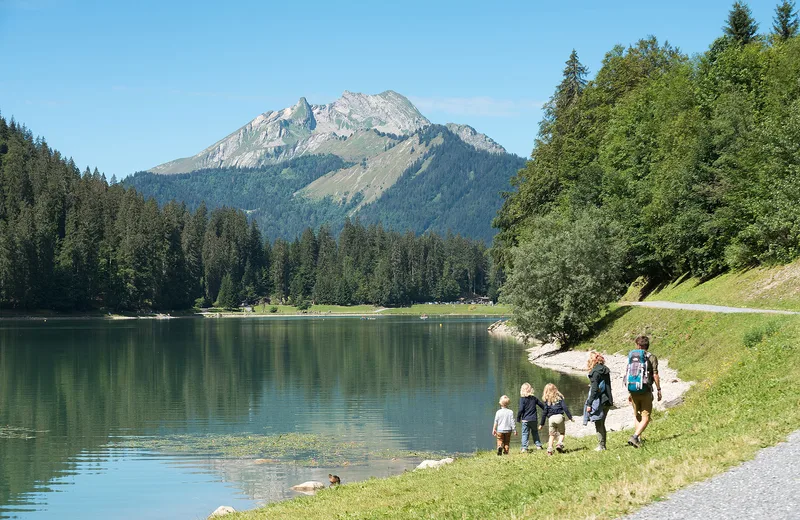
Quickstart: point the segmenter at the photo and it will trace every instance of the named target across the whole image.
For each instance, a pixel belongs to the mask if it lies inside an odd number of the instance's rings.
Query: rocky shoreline
[[[531,346],[527,349],[529,361],[538,366],[569,374],[587,376],[586,366],[588,351],[561,351],[557,345],[550,343],[543,344],[517,330],[506,322],[501,320],[488,327],[491,334],[512,337],[521,343]],[[623,353],[603,353],[606,365],[611,372],[614,406],[609,412],[606,424],[608,431],[619,431],[634,427],[633,410],[627,399],[628,395],[623,379],[627,366],[627,355]],[[659,368],[662,390],[662,398],[660,402],[654,401],[654,408],[662,411],[680,404],[685,393],[694,383],[681,380],[675,369],[670,368],[667,359],[659,358]],[[591,423],[584,427],[581,418],[581,411],[575,411],[575,422],[566,422],[567,436],[581,437],[595,434],[595,429]]]

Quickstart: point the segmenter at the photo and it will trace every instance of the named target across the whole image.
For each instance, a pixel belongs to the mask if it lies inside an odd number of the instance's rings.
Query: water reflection
[[[381,448],[467,452],[492,447],[491,422],[499,395],[508,393],[515,408],[520,383],[528,380],[540,391],[545,382],[555,381],[578,409],[586,383],[528,365],[519,344],[486,335],[487,322],[472,320],[428,320],[387,317],[372,321],[353,319],[276,319],[135,321],[121,322],[94,321],[0,322],[0,424],[48,431],[31,439],[0,439],[0,515],[36,510],[32,517],[92,517],[68,506],[74,498],[102,493],[110,508],[131,499],[131,485],[140,493],[164,493],[163,511],[186,506],[187,497],[197,496],[215,506],[234,496],[253,502],[288,497],[286,483],[327,474],[327,468],[257,467],[250,462],[210,458],[177,465],[133,451],[122,456],[103,448],[115,437],[137,435],[304,432],[343,437]],[[376,461],[375,467],[349,468],[351,480],[403,471],[389,464],[384,471]],[[193,480],[189,465],[205,477]],[[104,481],[98,490],[94,477]],[[142,475],[138,464],[148,468]]]

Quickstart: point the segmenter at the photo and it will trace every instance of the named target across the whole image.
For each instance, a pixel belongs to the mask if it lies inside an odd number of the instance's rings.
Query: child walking
[[[520,393],[519,409],[517,415],[517,421],[522,423],[521,453],[527,452],[529,444],[529,436],[533,437],[534,442],[536,449],[541,450],[542,446],[539,434],[535,424],[538,422],[537,410],[537,406],[545,410],[545,405],[534,395],[534,388],[527,382],[521,386]]]
[[[547,421],[549,425],[549,437],[547,453],[553,455],[553,441],[558,434],[558,441],[555,449],[560,453],[564,453],[564,447],[563,443],[565,434],[565,428],[564,415],[566,414],[570,421],[574,421],[562,395],[554,384],[550,383],[545,386],[542,398],[545,404],[545,408],[540,423],[539,428],[540,430]]]
[[[509,454],[509,444],[512,431],[516,436],[516,423],[514,419],[513,411],[507,408],[510,402],[510,398],[506,395],[502,395],[499,401],[501,407],[496,413],[493,426],[492,435],[497,438],[497,455]]]

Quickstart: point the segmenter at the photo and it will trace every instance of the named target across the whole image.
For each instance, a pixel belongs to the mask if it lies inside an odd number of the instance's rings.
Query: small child
[[[556,449],[560,453],[564,453],[564,446],[563,444],[565,433],[564,413],[572,422],[574,420],[566,404],[562,395],[554,384],[550,383],[545,386],[542,398],[545,404],[545,408],[540,422],[539,429],[541,430],[546,421],[549,423],[549,439],[547,453],[553,455],[553,444],[556,434],[559,436]]]
[[[522,423],[522,443],[521,452],[527,452],[529,436],[533,437],[534,443],[537,449],[541,450],[542,446],[539,434],[535,424],[538,422],[537,411],[537,406],[545,410],[545,405],[535,396],[533,387],[527,382],[521,386],[520,395],[519,407],[516,420]]]
[[[513,411],[507,408],[510,402],[510,398],[506,395],[502,395],[499,401],[501,407],[496,413],[493,426],[492,435],[497,438],[497,455],[509,454],[509,444],[512,431],[516,436],[516,424],[514,417]]]

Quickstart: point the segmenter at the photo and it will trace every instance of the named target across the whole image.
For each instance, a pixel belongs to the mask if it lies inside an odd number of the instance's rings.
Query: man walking
[[[641,445],[641,435],[647,427],[650,421],[653,405],[653,384],[657,390],[657,400],[661,402],[662,396],[657,357],[649,352],[649,337],[642,335],[635,339],[636,349],[630,351],[626,381],[630,395],[629,400],[633,406],[635,418],[635,432],[627,443],[638,449]]]

